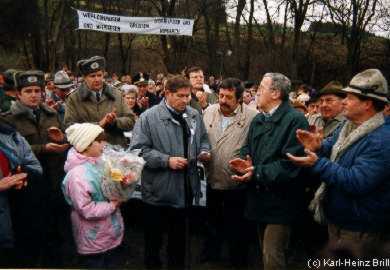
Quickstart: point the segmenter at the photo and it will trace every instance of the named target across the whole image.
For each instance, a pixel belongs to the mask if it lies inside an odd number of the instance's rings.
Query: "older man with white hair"
[[[299,167],[293,165],[286,157],[286,153],[291,152],[298,154],[303,153],[303,147],[298,143],[295,132],[299,129],[308,129],[308,124],[303,114],[297,111],[289,105],[288,96],[291,86],[291,82],[285,75],[278,73],[266,73],[263,77],[257,92],[258,97],[257,104],[262,113],[258,114],[253,120],[250,126],[246,143],[241,150],[241,158],[230,160],[231,167],[239,174],[232,177],[235,181],[248,182],[246,209],[246,217],[256,222],[258,226],[258,236],[262,245],[264,269],[286,269],[287,259],[286,253],[291,233],[291,225],[297,221],[304,209],[304,186]]]

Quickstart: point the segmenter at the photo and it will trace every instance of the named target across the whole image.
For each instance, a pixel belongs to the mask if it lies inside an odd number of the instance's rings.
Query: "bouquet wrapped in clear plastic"
[[[101,185],[103,194],[106,198],[110,200],[127,201],[131,197],[137,183],[140,179],[145,162],[143,158],[139,156],[139,151],[127,151],[117,146],[107,145],[103,151],[102,159],[104,164],[104,177]]]

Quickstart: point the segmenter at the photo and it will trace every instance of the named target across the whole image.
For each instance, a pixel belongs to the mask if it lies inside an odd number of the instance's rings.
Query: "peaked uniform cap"
[[[355,75],[352,79],[347,87],[342,89],[345,93],[353,93],[362,96],[367,97],[378,100],[388,103],[389,101],[388,97],[389,95],[388,89],[388,85],[387,81],[379,69],[367,69],[362,72]]]
[[[149,82],[149,75],[145,73],[140,72],[138,73],[133,76],[133,80],[135,85],[146,84],[150,83]]]
[[[78,61],[77,64],[78,67],[82,75],[84,75],[84,76],[101,70],[105,70],[105,68],[106,62],[104,57],[99,56],[95,56],[88,59],[83,59]]]

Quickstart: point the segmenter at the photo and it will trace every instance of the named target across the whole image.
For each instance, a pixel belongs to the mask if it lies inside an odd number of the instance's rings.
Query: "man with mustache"
[[[209,171],[207,192],[208,230],[209,234],[205,245],[203,261],[216,261],[220,259],[222,248],[223,240],[227,239],[229,250],[229,262],[232,266],[239,267],[244,267],[247,263],[248,239],[247,235],[248,227],[247,221],[244,218],[245,194],[245,184],[231,180],[233,174],[229,167],[229,161],[235,158],[239,157],[239,152],[245,141],[249,128],[250,123],[257,113],[256,111],[249,108],[243,101],[244,88],[241,81],[235,78],[227,78],[221,82],[219,93],[219,103],[211,105],[205,110],[203,119],[207,130],[212,150],[212,158],[207,167]]]

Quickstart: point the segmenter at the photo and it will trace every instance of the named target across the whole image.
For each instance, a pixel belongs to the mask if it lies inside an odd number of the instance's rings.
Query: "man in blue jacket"
[[[382,111],[389,101],[387,97],[388,91],[387,81],[378,69],[368,69],[353,77],[348,87],[342,89],[347,95],[343,101],[344,109],[344,114],[348,121],[336,131],[334,135],[321,143],[321,139],[318,134],[297,130],[297,137],[305,147],[307,156],[299,157],[288,155],[290,159],[298,165],[310,167],[316,173],[323,183],[317,192],[311,206],[315,212],[315,218],[319,221],[327,221],[330,245],[337,249],[346,249],[353,256],[359,258],[367,257],[376,249],[382,245],[390,224],[390,129],[390,122],[386,121]]]

